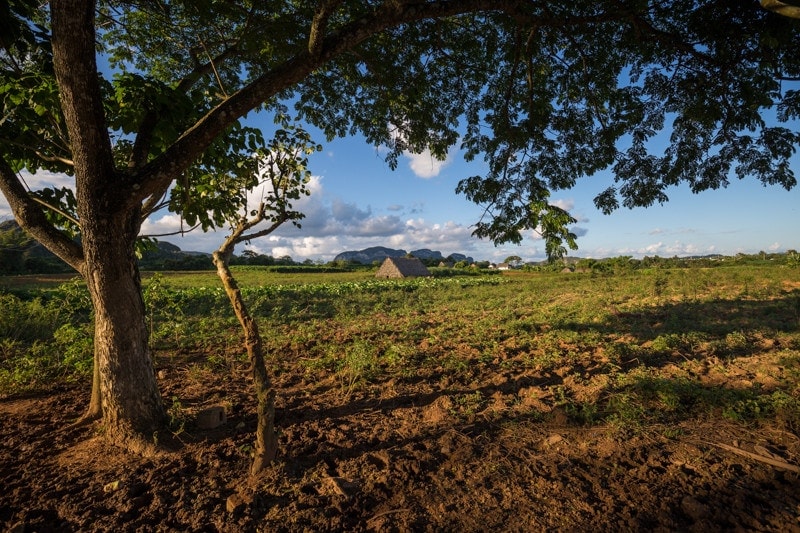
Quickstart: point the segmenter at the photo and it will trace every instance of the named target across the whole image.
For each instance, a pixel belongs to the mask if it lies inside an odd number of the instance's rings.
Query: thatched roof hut
[[[424,277],[431,276],[430,272],[418,258],[392,257],[387,257],[382,264],[376,273],[376,278],[396,278],[419,277]]]

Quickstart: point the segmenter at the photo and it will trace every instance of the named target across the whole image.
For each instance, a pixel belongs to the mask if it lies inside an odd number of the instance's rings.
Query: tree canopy
[[[323,130],[329,138],[360,133],[371,143],[389,147],[388,160],[395,165],[402,151],[430,149],[440,157],[458,143],[469,158],[484,157],[490,170],[486,176],[465,177],[457,189],[488,209],[475,234],[498,241],[520,241],[523,230],[537,228],[549,239],[548,251],[555,254],[563,242],[574,243],[568,214],[548,203],[549,195],[601,170],[612,169],[617,184],[597,192],[596,205],[604,211],[667,201],[669,187],[686,182],[694,192],[725,186],[732,177],[748,177],[790,188],[796,181],[789,164],[799,133],[779,123],[797,119],[799,95],[791,82],[800,77],[800,54],[796,53],[797,22],[763,10],[756,2],[704,1],[541,2],[531,1],[418,1],[326,2],[76,2],[95,11],[96,45],[115,74],[98,77],[94,105],[107,154],[117,176],[138,186],[135,196],[149,214],[177,178],[172,207],[208,227],[223,220],[209,220],[207,207],[222,211],[227,186],[219,177],[247,167],[247,156],[263,143],[258,131],[242,127],[237,120],[256,109],[282,116],[288,111]],[[31,2],[10,2],[11,40],[4,41],[2,98],[4,119],[0,133],[4,160],[15,172],[23,168],[74,172],[75,159],[52,65],[53,20]],[[669,134],[665,151],[653,153],[653,138]],[[95,65],[87,68],[75,76],[97,77]],[[206,199],[201,209],[189,195],[190,190]]]
[[[800,115],[798,23],[747,0],[624,0],[556,2],[525,0],[321,0],[313,2],[189,0],[52,0],[43,6],[33,0],[11,0],[0,5],[0,185],[21,227],[83,275],[95,305],[95,364],[101,397],[93,395],[91,413],[103,412],[108,436],[151,435],[164,415],[149,356],[134,246],[144,217],[167,206],[189,223],[207,228],[237,224],[243,199],[237,193],[256,180],[259,160],[252,155],[270,147],[261,132],[242,124],[249,112],[261,112],[275,117],[284,132],[295,119],[319,127],[328,138],[360,133],[371,143],[387,147],[387,161],[395,166],[400,153],[428,149],[441,158],[457,144],[469,159],[484,158],[487,175],[464,177],[456,189],[485,208],[485,216],[475,224],[476,236],[519,243],[525,230],[541,232],[551,257],[575,246],[571,214],[550,202],[550,195],[602,170],[611,169],[616,183],[597,192],[596,203],[604,212],[667,201],[669,188],[685,183],[695,192],[723,187],[733,178],[750,178],[789,189],[797,183],[789,161],[800,138],[792,124]],[[43,170],[74,175],[75,189],[30,191],[19,172]]]

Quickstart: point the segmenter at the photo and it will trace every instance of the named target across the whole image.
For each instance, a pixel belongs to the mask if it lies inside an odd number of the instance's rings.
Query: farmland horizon
[[[251,247],[237,250],[237,257],[245,259],[249,256],[269,257],[281,264],[305,264],[324,265],[340,261],[353,262],[369,265],[382,261],[387,257],[398,257],[412,254],[433,266],[440,261],[475,263],[486,265],[504,263],[508,257],[518,257],[517,265],[542,265],[549,262],[546,258],[524,258],[511,250],[509,255],[490,259],[468,255],[456,250],[446,250],[417,247],[403,248],[393,248],[379,244],[365,248],[335,251],[335,255],[324,258],[293,257],[289,255],[277,256],[263,253]],[[753,256],[774,257],[797,251],[793,247],[779,250],[763,248],[757,251],[747,252],[741,251],[729,254],[716,252],[700,254],[667,255],[651,254],[623,254],[599,256],[589,256],[578,250],[564,256],[561,260],[572,264],[582,261],[605,261],[620,258],[629,258],[637,261],[649,259],[678,260],[719,260]],[[178,236],[168,236],[156,240],[164,246],[159,246],[159,251],[145,255],[150,257],[142,263],[145,269],[155,261],[179,261],[169,270],[197,267],[201,265],[191,258],[210,257],[213,250],[186,249],[187,240]],[[18,247],[16,239],[7,239],[8,243],[0,247],[0,251],[18,255],[22,258],[29,257],[39,258],[49,263],[61,261],[33,240],[22,249],[8,251],[10,247]],[[14,220],[0,220],[0,233],[7,231],[22,231]],[[37,268],[30,269],[26,267],[32,273],[38,272]],[[253,264],[263,264],[257,261]],[[43,272],[52,270],[47,268]]]

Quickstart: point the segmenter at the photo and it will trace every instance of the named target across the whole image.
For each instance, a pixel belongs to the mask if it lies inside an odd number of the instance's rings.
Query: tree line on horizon
[[[573,271],[605,273],[635,270],[642,268],[671,268],[710,267],[748,262],[768,262],[793,266],[800,266],[800,255],[794,249],[784,252],[767,252],[761,251],[756,254],[739,254],[735,256],[713,255],[668,258],[656,256],[648,256],[638,259],[628,256],[598,258],[565,257],[557,261],[526,262],[518,261],[514,268],[525,271],[541,271],[569,269]],[[70,267],[19,228],[13,221],[0,222],[0,275],[48,274],[73,272]],[[290,256],[275,257],[246,249],[241,254],[232,256],[231,265],[242,266],[269,267],[276,272],[326,272],[376,268],[380,262],[365,265],[356,261],[335,260],[326,262],[316,262],[310,259],[296,261]],[[194,271],[215,269],[209,254],[183,251],[177,246],[165,241],[153,241],[139,259],[140,269],[147,271]],[[446,263],[446,267],[458,270],[470,267],[465,261]],[[440,259],[419,258],[428,267],[440,267]],[[479,269],[488,269],[492,264],[488,261],[478,261],[473,264]]]

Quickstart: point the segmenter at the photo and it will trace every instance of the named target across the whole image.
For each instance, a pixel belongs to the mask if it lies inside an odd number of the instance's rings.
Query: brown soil
[[[795,428],[780,427],[775,423],[748,426],[709,420],[696,420],[673,427],[641,428],[579,427],[546,396],[539,377],[526,373],[487,374],[474,371],[469,381],[415,376],[395,377],[392,381],[355,386],[334,376],[315,380],[301,372],[285,371],[277,376],[281,456],[256,483],[246,480],[256,415],[243,368],[211,372],[176,360],[160,367],[161,386],[175,423],[185,422],[181,433],[158,436],[164,450],[150,459],[128,454],[104,444],[97,427],[70,427],[88,402],[86,387],[69,387],[30,397],[0,400],[0,529],[7,531],[336,531],[705,531],[734,530],[800,532],[800,439]],[[213,404],[226,407],[227,422],[215,430],[200,430],[194,423],[196,412]]]

